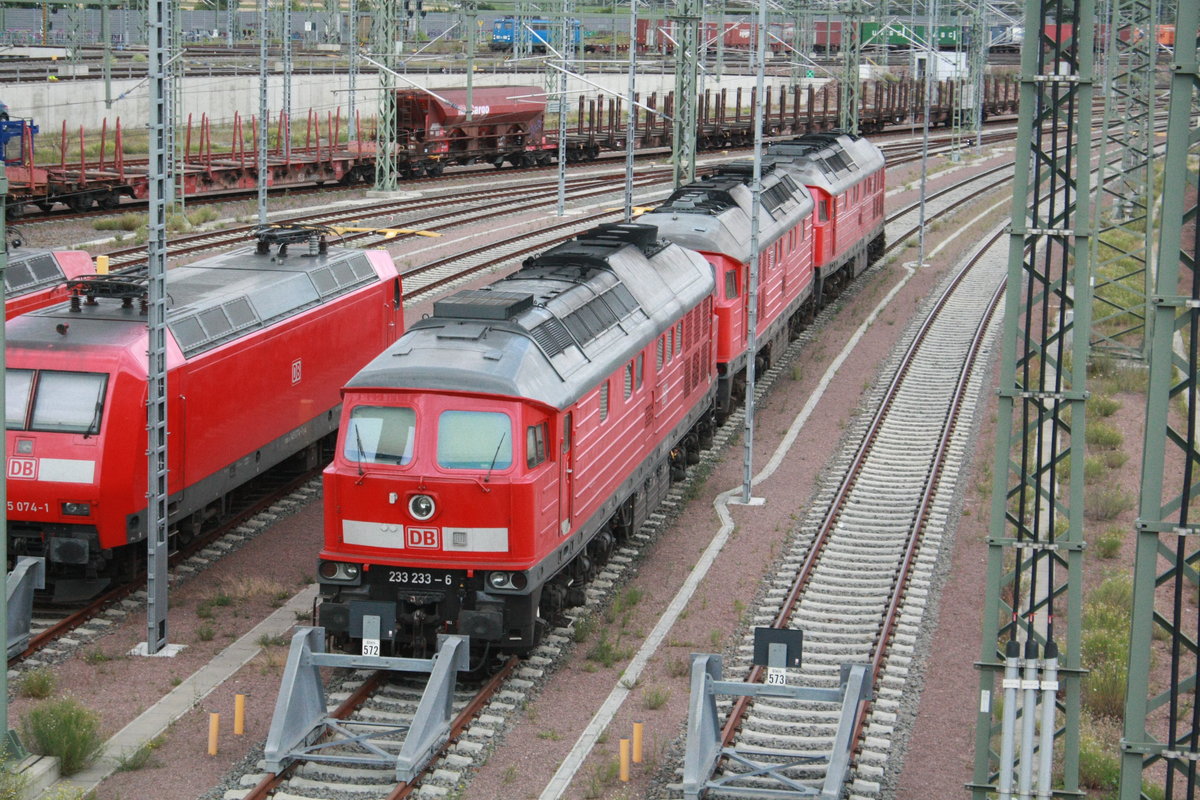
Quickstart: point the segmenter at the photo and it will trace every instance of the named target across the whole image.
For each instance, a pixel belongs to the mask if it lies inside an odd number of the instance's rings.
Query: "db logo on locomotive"
[[[427,527],[407,527],[405,534],[405,547],[416,548],[439,549],[439,529]]]
[[[32,458],[11,458],[8,460],[7,477],[11,479],[36,479],[37,475],[37,460]]]

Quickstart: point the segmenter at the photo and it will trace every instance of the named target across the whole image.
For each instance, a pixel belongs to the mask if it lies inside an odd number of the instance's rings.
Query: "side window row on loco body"
[[[18,369],[6,369],[5,395],[6,403],[6,429],[21,431],[56,432],[92,435],[99,434],[103,415],[108,375],[101,373]]]
[[[487,411],[448,410],[438,414],[436,457],[438,466],[447,469],[506,470],[515,462],[511,419],[506,413]],[[348,461],[405,466],[412,462],[416,445],[416,411],[408,407],[359,405],[353,408],[343,442],[343,455]],[[531,468],[545,461],[547,456],[547,425],[542,422],[528,427],[526,433],[526,465]]]

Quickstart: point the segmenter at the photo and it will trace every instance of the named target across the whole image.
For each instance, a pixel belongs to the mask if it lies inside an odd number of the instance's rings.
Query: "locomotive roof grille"
[[[63,280],[64,274],[50,251],[36,250],[34,251],[22,251],[10,256],[4,275],[5,288],[9,294],[38,286],[56,283]]]
[[[551,317],[528,332],[541,349],[551,358],[566,351],[570,346],[578,344],[561,320],[556,317]]]
[[[264,270],[253,276],[242,293],[231,297],[227,291],[221,297],[221,286],[236,275],[237,262],[227,262],[235,270],[205,269],[183,279],[168,289],[174,299],[194,293],[193,303],[168,310],[168,324],[185,357],[211,349],[245,331],[263,328],[335,297],[348,293],[377,279],[376,273],[363,251],[343,251],[317,262],[308,260],[285,263],[298,268],[293,271]]]
[[[859,171],[859,165],[852,160],[848,161],[845,156],[845,152],[839,139],[847,134],[811,134],[788,141],[772,144],[768,149],[768,155],[788,159],[803,158],[816,166],[829,178],[833,180]]]
[[[775,211],[788,202],[793,200],[801,193],[797,185],[790,176],[784,174],[780,176],[780,181],[774,185],[764,189],[761,196],[761,201],[766,209],[774,216]]]
[[[533,306],[533,295],[526,292],[516,292],[494,291],[489,288],[462,290],[443,300],[435,301],[433,316],[439,318],[496,320],[501,321],[510,319]]]
[[[723,167],[718,174],[680,188],[661,206],[654,210],[658,213],[700,213],[715,216],[730,208],[738,207],[731,191],[740,186],[747,186],[751,183],[753,166],[752,162],[735,162],[732,169]],[[785,172],[775,173],[775,160],[764,160],[762,174],[763,178],[774,174],[779,180],[762,190],[762,204],[772,216],[782,206],[802,193],[797,183]]]

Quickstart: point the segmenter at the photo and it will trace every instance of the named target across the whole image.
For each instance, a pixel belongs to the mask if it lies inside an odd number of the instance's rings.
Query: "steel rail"
[[[8,659],[8,667],[13,667],[71,631],[83,625],[106,608],[132,594],[145,584],[146,574],[143,569],[131,580],[107,591],[52,625],[32,636],[24,651]],[[259,498],[240,510],[236,511],[211,530],[196,537],[169,557],[169,566],[174,567],[199,552],[242,524],[320,474],[321,467],[303,473],[267,491]]]
[[[781,608],[771,623],[771,628],[784,628],[809,584],[814,570],[821,557],[849,495],[873,446],[897,394],[915,359],[916,352],[924,342],[933,323],[959,285],[964,281],[987,247],[982,247],[962,269],[931,310],[907,349],[884,395],[859,448],[837,492]],[[919,507],[921,515],[915,522],[905,555],[897,569],[894,592],[881,628],[890,637],[915,552],[924,529],[924,513],[936,489],[936,481],[932,480],[926,484]],[[753,699],[744,695],[736,701],[722,729],[722,744],[727,747],[731,744]],[[944,459],[946,446],[953,431],[953,415],[962,402],[962,392],[956,390],[948,419],[936,452],[935,473]],[[997,290],[984,316],[969,352],[976,353],[988,320],[994,312],[1003,291]],[[872,679],[876,679],[885,654],[884,639],[877,637],[872,665]],[[754,665],[746,679],[747,683],[760,683],[766,668]],[[960,374],[960,382],[964,385],[974,359],[972,355]],[[856,738],[865,717],[865,707],[860,707],[856,722]]]

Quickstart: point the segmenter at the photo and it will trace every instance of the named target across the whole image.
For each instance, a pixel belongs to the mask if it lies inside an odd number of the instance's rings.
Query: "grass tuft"
[[[656,710],[664,706],[669,700],[671,693],[669,689],[657,687],[648,687],[643,694],[643,702],[646,709],[651,710]]]
[[[1095,421],[1087,426],[1085,437],[1088,448],[1094,450],[1115,450],[1120,448],[1123,442],[1123,436],[1118,429],[1106,423]]]
[[[117,772],[125,772],[136,771],[148,767],[156,767],[161,766],[161,762],[154,757],[154,753],[164,742],[161,736],[150,740],[133,752],[123,755],[118,759]]]
[[[1084,497],[1085,516],[1090,519],[1100,521],[1112,520],[1134,507],[1136,502],[1134,495],[1121,489],[1106,485],[1085,486]]]
[[[122,231],[133,232],[145,224],[145,214],[126,213],[113,217],[104,217],[93,221],[94,230]]]
[[[18,690],[22,696],[37,699],[44,699],[51,696],[54,692],[56,687],[56,678],[51,670],[44,668],[37,668],[25,674],[19,681]]]
[[[45,701],[29,711],[22,721],[26,742],[30,749],[40,754],[59,758],[61,774],[68,776],[77,773],[89,765],[99,753],[105,743],[100,731],[100,717],[98,713],[85,707],[74,697]]]

